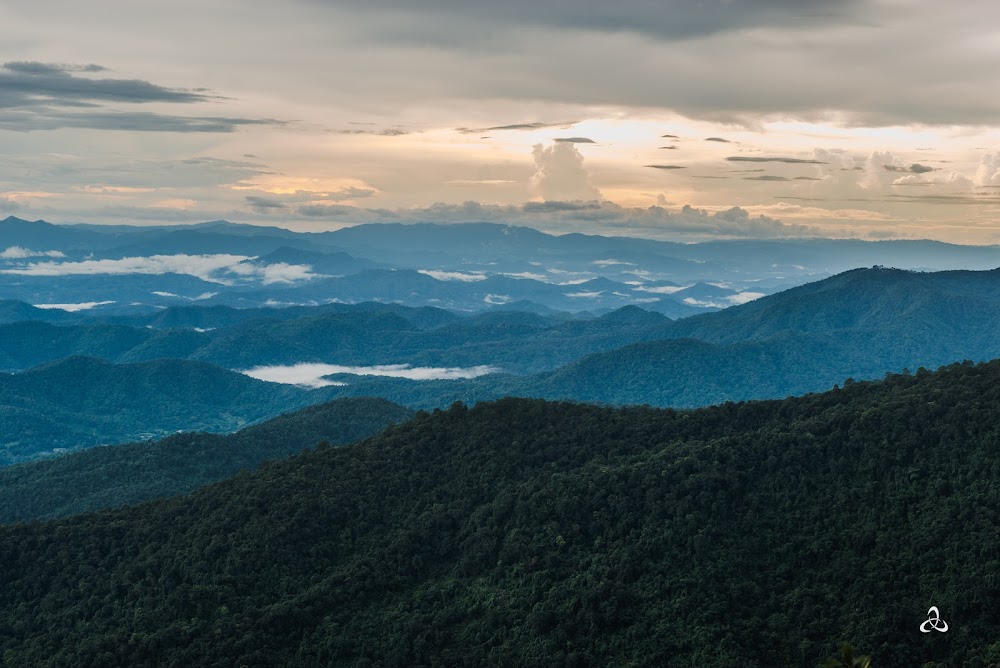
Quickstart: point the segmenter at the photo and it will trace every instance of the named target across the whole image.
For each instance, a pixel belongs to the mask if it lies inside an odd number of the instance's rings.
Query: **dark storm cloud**
[[[199,116],[186,117],[148,112],[130,112],[110,109],[103,105],[111,103],[124,104],[169,103],[191,104],[220,99],[202,88],[190,89],[169,88],[138,79],[94,78],[81,75],[108,71],[104,66],[94,64],[74,65],[45,63],[32,61],[11,61],[0,66],[0,107],[4,112],[0,117],[0,129],[18,131],[47,130],[63,128],[171,132],[233,132],[238,126],[255,125],[282,125],[276,120]]]
[[[568,121],[570,122],[550,123],[537,122],[525,123],[520,123],[480,128],[470,128],[464,127],[456,128],[456,131],[463,134],[482,134],[487,132],[500,131],[526,131],[552,128],[565,129],[575,125],[579,121]]]
[[[685,0],[621,0],[615,4],[593,0],[506,0],[502,2],[469,2],[465,0],[427,0],[419,4],[419,14],[442,26],[440,31],[425,38],[451,43],[464,36],[445,29],[450,25],[482,22],[496,25],[533,26],[613,32],[635,32],[663,39],[682,39],[756,27],[763,27],[800,22],[805,18],[826,23],[843,21],[850,9],[860,4],[859,0],[755,0],[751,2],[733,2],[729,0],[707,0],[696,3]],[[411,0],[314,0],[337,8],[346,7],[375,12],[394,11],[407,14],[418,14]]]
[[[567,137],[563,138],[555,138],[554,142],[573,143],[585,143],[596,144],[596,142],[592,139],[584,137]]]
[[[726,158],[727,161],[738,162],[753,162],[757,163],[776,162],[790,164],[828,164],[822,161],[811,159],[803,159],[791,157],[771,157],[749,156],[732,156]]]

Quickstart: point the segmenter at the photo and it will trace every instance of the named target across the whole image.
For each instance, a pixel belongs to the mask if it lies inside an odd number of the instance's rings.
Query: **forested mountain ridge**
[[[1000,659],[995,630],[1000,624],[1000,463],[995,415],[1000,411],[1000,362],[963,364],[781,401],[729,404],[690,411],[601,407],[511,399],[423,415],[357,445],[307,452],[181,497],[36,524],[0,527],[0,642],[10,665],[151,665],[700,666],[815,666],[848,639],[880,667],[983,665]],[[920,634],[928,606],[937,605],[951,626],[949,634]]]
[[[74,357],[43,365],[18,374],[0,374],[0,466],[54,454],[65,450],[169,435],[178,431],[233,431],[260,420],[331,398],[324,390],[309,391],[291,386],[264,382],[205,363],[179,360],[159,360],[118,366],[94,358]]]
[[[391,424],[403,422],[413,417],[413,411],[381,399],[359,398],[338,400],[308,407],[226,435],[203,433],[182,433],[154,442],[142,442],[87,449],[62,456],[0,468],[0,523],[59,517],[86,511],[137,503],[149,499],[186,493],[200,486],[231,476],[244,469],[254,470],[264,461],[288,456],[324,441],[332,446],[351,443],[376,433]]]

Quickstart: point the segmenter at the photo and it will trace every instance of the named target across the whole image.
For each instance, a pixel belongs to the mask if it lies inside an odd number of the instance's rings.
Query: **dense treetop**
[[[512,399],[426,414],[354,446],[316,449],[176,498],[47,522],[0,527],[0,639],[5,665],[80,666],[302,665],[307,666],[816,666],[848,639],[879,668],[980,665],[1000,660],[996,631],[1000,623],[1000,464],[996,416],[1000,410],[1000,363],[958,365],[786,400],[723,405],[691,411],[591,406]],[[922,634],[917,630],[931,604],[938,606],[952,627],[948,634]]]
[[[324,441],[332,446],[351,443],[380,431],[390,424],[402,422],[412,417],[413,411],[382,399],[359,398],[338,400],[305,408],[231,434],[183,433],[154,442],[140,442],[109,447],[91,448],[62,456],[0,468],[0,523],[41,518],[49,518],[122,505],[188,492],[199,486],[231,476],[243,469],[256,469],[263,461],[284,457]]]

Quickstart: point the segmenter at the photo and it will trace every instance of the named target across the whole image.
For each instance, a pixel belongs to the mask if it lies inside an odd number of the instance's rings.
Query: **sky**
[[[88,2],[4,0],[0,13],[0,216],[106,224],[177,224],[219,220],[323,231],[363,222],[492,221],[531,226],[554,233],[581,232],[685,240],[788,237],[929,238],[959,243],[1000,244],[1000,5],[991,0],[618,0],[521,0],[491,1],[315,0],[142,3],[120,0]]]

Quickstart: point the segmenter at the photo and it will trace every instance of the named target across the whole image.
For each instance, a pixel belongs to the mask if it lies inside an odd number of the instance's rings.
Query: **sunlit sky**
[[[193,223],[217,219],[309,230],[334,229],[357,222],[486,220],[528,225],[554,232],[578,231],[675,239],[810,236],[938,239],[962,243],[1000,243],[1000,4],[984,0],[734,0],[463,2],[456,0],[317,0],[142,3],[111,0],[89,2],[6,0],[0,7],[0,217],[115,224]]]

